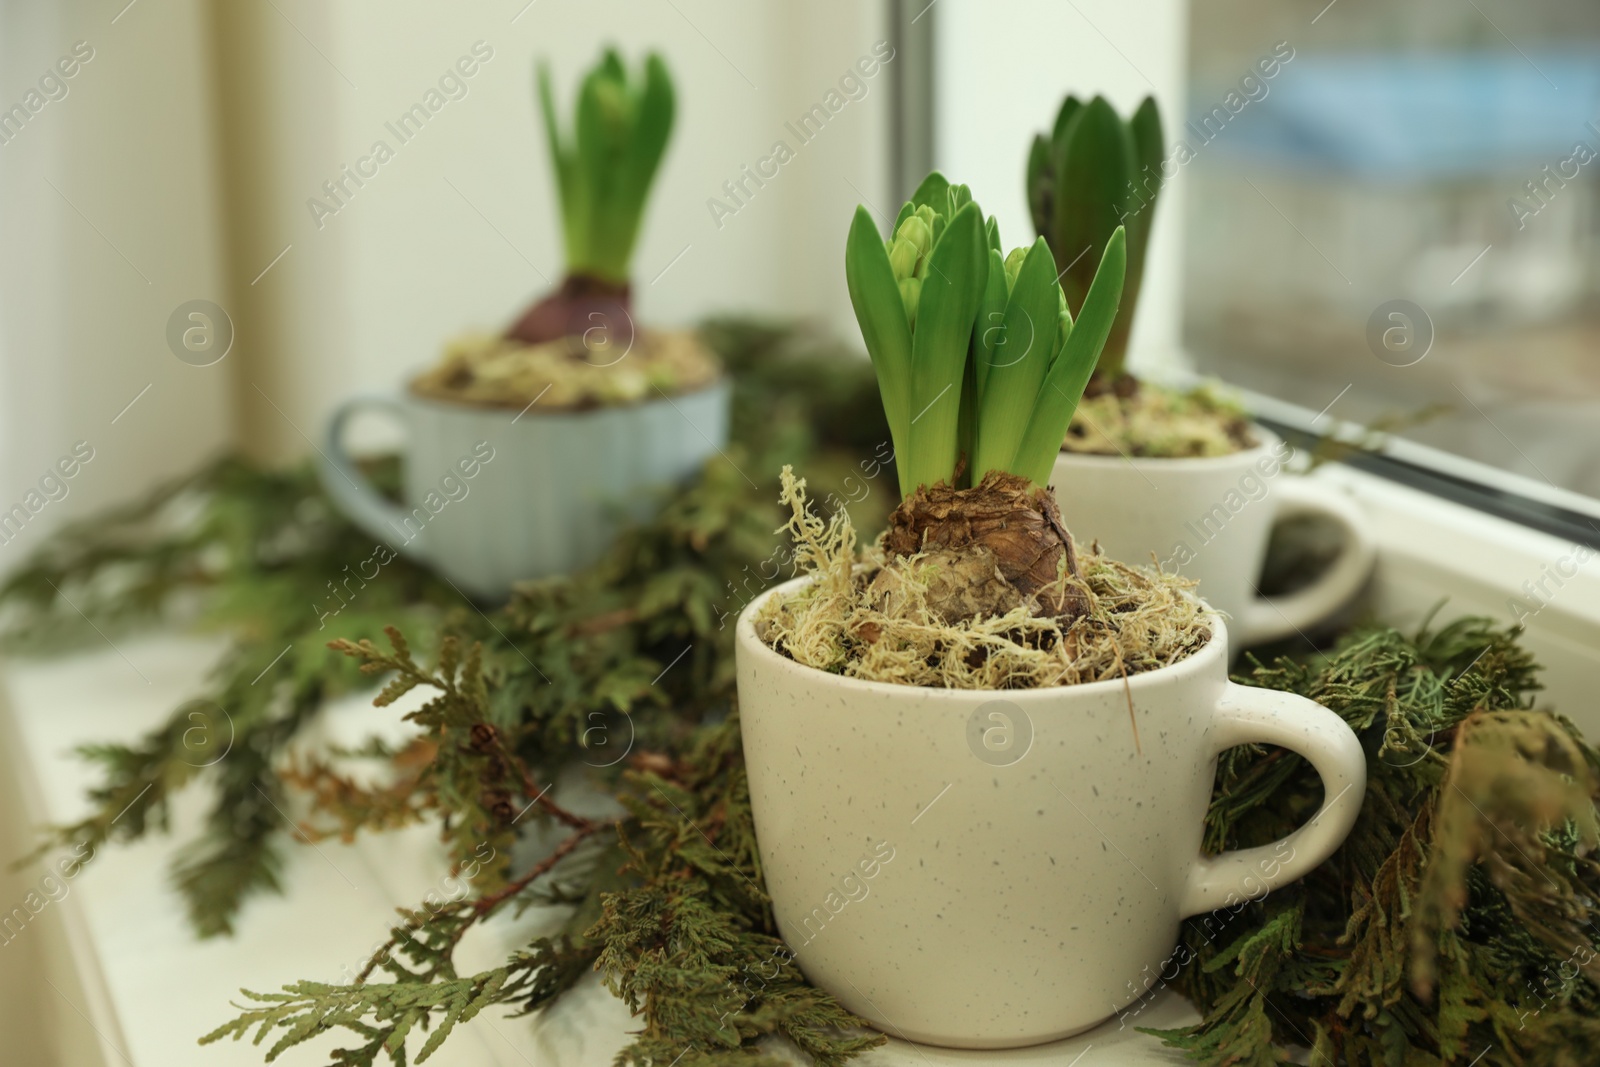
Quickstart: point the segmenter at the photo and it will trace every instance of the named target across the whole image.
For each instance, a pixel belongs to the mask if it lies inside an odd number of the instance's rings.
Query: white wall
[[[114,0],[71,6],[0,0],[0,108],[9,107],[80,38],[96,56],[0,155],[0,513],[11,505],[79,438],[92,442],[97,456],[61,503],[50,503],[16,543],[0,546],[0,567],[40,538],[52,521],[111,498],[130,498],[233,442],[266,459],[307,455],[331,407],[354,390],[397,385],[464,327],[499,327],[561,274],[560,235],[533,90],[533,57],[550,56],[563,100],[570,103],[573,79],[613,40],[634,60],[652,46],[665,54],[678,86],[679,119],[635,259],[640,316],[664,326],[731,309],[813,317],[853,330],[840,267],[847,220],[857,199],[886,196],[888,71],[868,80],[866,97],[845,107],[804,147],[783,125],[815,104],[887,31],[882,2],[746,5],[729,0],[459,0],[448,5],[410,0]],[[218,365],[198,369],[168,351],[165,322],[178,304],[198,297],[223,305],[235,323],[234,351]],[[440,75],[480,39],[495,50],[460,100],[451,101],[405,146],[383,127],[437,85]],[[396,156],[319,229],[306,202],[382,137]],[[797,157],[719,228],[705,202],[784,138]],[[112,426],[111,420],[148,384],[152,388]]]
[[[59,521],[192,468],[225,443],[230,422],[227,364],[201,369],[178,361],[165,342],[167,318],[180,303],[197,298],[223,300],[224,274],[210,128],[205,26],[199,0],[140,3],[116,19],[121,4],[68,5],[10,2],[0,5],[0,110],[26,101],[29,90],[82,40],[94,56],[65,82],[66,96],[43,104],[0,153],[0,513],[25,500],[40,478],[81,439],[94,449],[94,460],[69,482],[66,498],[46,504],[12,542],[0,546],[0,569],[11,567]]]
[[[940,0],[924,17],[936,17],[937,89],[936,163],[952,180],[968,183],[987,212],[997,216],[1006,247],[1029,243],[1034,236],[1024,190],[1026,156],[1034,134],[1049,129],[1064,95],[1104,95],[1127,116],[1147,94],[1156,96],[1170,145],[1185,113],[1188,4],[1181,0]],[[1180,359],[1180,258],[1184,181],[1182,174],[1165,187],[1157,209],[1145,280],[1131,340],[1133,365],[1146,373],[1163,373]]]
[[[881,200],[886,183],[888,71],[869,80],[866,98],[845,106],[814,142],[801,146],[783,124],[821,100],[846,69],[886,34],[881,4],[840,0],[785,6],[694,0],[663,4],[600,0],[500,0],[446,5],[372,0],[278,0],[283,14],[250,2],[229,38],[260,51],[254,69],[236,77],[255,130],[234,145],[253,161],[234,170],[258,200],[239,262],[259,269],[287,245],[293,248],[245,298],[271,336],[241,366],[282,411],[265,406],[254,384],[241,389],[251,438],[264,455],[293,455],[307,447],[289,420],[313,436],[335,402],[360,387],[393,385],[438,354],[443,339],[465,328],[498,328],[561,275],[561,237],[533,84],[533,57],[549,56],[566,118],[577,76],[611,40],[634,62],[650,47],[664,53],[677,85],[679,116],[635,257],[636,302],[641,319],[661,325],[689,323],[710,312],[734,310],[814,316],[853,330],[841,269],[844,236],[858,193]],[[493,50],[459,99],[451,100],[404,146],[386,128],[480,40]],[[716,224],[705,202],[780,139],[789,142],[797,157],[736,213]],[[306,202],[382,138],[396,155],[319,228]],[[251,177],[270,166],[270,181]]]

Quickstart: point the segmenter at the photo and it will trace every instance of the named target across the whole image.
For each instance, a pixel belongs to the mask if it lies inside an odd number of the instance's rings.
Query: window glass
[[[1587,0],[1345,0],[1289,5],[1277,0],[1209,0],[1191,7],[1187,122],[1169,122],[1168,140],[1186,140],[1182,338],[1198,369],[1315,412],[1322,430],[1336,420],[1404,425],[1404,438],[1557,488],[1600,498],[1600,7]]]

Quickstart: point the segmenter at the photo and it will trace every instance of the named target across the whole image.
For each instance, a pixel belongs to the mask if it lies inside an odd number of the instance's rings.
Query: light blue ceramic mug
[[[683,483],[727,443],[730,385],[724,380],[690,394],[582,411],[524,411],[447,402],[404,392],[355,396],[338,407],[329,423],[319,472],[327,492],[350,520],[392,548],[431,566],[466,593],[489,602],[506,599],[514,582],[571,572],[599,559],[622,525],[648,517],[661,489]],[[350,418],[360,410],[388,411],[405,427],[403,503],[396,503],[378,492],[346,451],[343,434]]]

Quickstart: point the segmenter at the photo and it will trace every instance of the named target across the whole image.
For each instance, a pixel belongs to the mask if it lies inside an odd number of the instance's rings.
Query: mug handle
[[[1296,694],[1227,683],[1216,709],[1209,740],[1215,755],[1240,744],[1265,743],[1284,747],[1308,759],[1323,780],[1324,800],[1317,813],[1304,825],[1273,844],[1198,858],[1191,868],[1181,900],[1181,916],[1186,917],[1233,906],[1303,877],[1337,851],[1354,824],[1363,803],[1366,780],[1365,754],[1354,732],[1339,716],[1321,705]]]
[[[1328,517],[1340,526],[1344,542],[1340,552],[1330,566],[1310,586],[1282,597],[1258,597],[1246,605],[1234,628],[1240,648],[1286,637],[1325,619],[1359,591],[1371,573],[1376,555],[1376,542],[1367,529],[1368,521],[1357,505],[1328,484],[1292,476],[1277,484],[1272,495],[1277,504],[1274,521],[1304,515]]]
[[[323,487],[344,515],[364,531],[413,558],[426,559],[420,538],[405,538],[405,520],[412,517],[409,511],[395,504],[377,490],[343,447],[344,428],[352,416],[363,409],[382,409],[394,415],[409,428],[410,414],[408,407],[398,395],[384,393],[358,394],[342,402],[329,419],[319,470]]]

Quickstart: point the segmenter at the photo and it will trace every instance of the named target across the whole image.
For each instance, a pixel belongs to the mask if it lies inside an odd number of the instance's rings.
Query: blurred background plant
[[[587,333],[597,320],[613,335],[617,348],[630,348],[634,330],[631,308],[631,262],[652,183],[670,138],[675,112],[674,89],[665,62],[657,52],[647,55],[638,78],[630,77],[617,50],[609,48],[581,80],[571,126],[564,131],[558,115],[549,63],[539,64],[538,93],[551,166],[555,174],[567,272],[556,291],[535,303],[508,331],[508,337],[529,345]]]
[[[1047,241],[1056,263],[1070,312],[1078,316],[1108,242],[1119,226],[1126,231],[1127,267],[1120,310],[1095,373],[1104,388],[1112,388],[1124,374],[1130,333],[1138,305],[1155,208],[1164,179],[1160,173],[1165,151],[1160,112],[1154,97],[1148,95],[1125,122],[1105,98],[1097,96],[1087,103],[1070,94],[1062,103],[1049,134],[1036,134],[1027,156],[1026,183],[1029,209],[1036,232]]]

